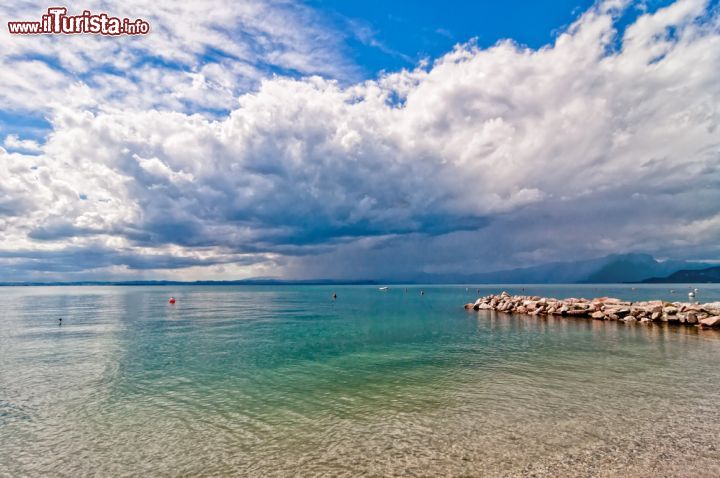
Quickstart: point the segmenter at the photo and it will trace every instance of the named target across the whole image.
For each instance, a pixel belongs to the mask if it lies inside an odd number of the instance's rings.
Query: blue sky
[[[354,59],[371,75],[383,70],[391,71],[403,68],[412,68],[422,58],[437,58],[452,49],[454,45],[476,39],[479,45],[490,46],[500,39],[511,38],[519,43],[538,48],[552,41],[556,33],[568,25],[592,5],[593,1],[563,0],[548,2],[537,2],[524,0],[472,2],[457,0],[439,2],[427,1],[414,2],[373,0],[361,2],[351,2],[339,0],[310,0],[308,4],[323,11],[337,27],[351,32],[355,29],[357,34],[348,41]]]
[[[492,1],[447,0],[442,2],[424,1],[372,0],[360,2],[337,0],[307,0],[307,5],[321,11],[333,26],[348,33],[346,43],[355,62],[362,67],[364,74],[372,76],[381,71],[392,71],[404,68],[413,68],[421,59],[435,59],[445,54],[457,44],[475,40],[481,47],[488,47],[505,38],[532,48],[539,48],[553,42],[558,33],[564,30],[595,3],[591,0],[557,0],[550,2],[541,2],[524,0]],[[673,0],[649,0],[625,9],[616,26],[621,30],[641,13],[650,13],[670,4]]]
[[[243,1],[239,2],[105,2],[92,0],[67,4],[71,13],[87,10],[149,20],[152,34],[138,37],[18,36],[0,33],[0,280],[163,279],[229,279],[257,277],[412,280],[434,274],[448,276],[629,252],[647,252],[661,258],[712,260],[720,259],[720,144],[717,133],[720,129],[720,23],[717,0],[558,2]],[[28,2],[0,7],[2,21],[38,19],[47,4]]]

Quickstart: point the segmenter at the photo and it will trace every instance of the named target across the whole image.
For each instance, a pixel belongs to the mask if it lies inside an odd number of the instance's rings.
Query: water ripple
[[[374,288],[260,287],[167,289],[167,288],[30,288],[7,290],[0,331],[0,476],[441,476],[720,476],[720,454],[715,443],[720,429],[717,413],[720,340],[718,333],[666,327],[531,318],[493,313],[467,313],[459,306],[468,293],[462,288],[426,288],[426,296],[400,290],[380,295]],[[338,302],[329,301],[331,290],[338,290]],[[170,294],[179,300],[174,307],[166,303]]]

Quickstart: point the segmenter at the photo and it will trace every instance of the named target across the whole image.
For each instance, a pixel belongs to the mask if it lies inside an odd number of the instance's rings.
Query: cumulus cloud
[[[37,141],[31,140],[27,140],[20,139],[18,135],[14,134],[9,134],[5,139],[4,144],[5,148],[15,150],[19,150],[29,152],[37,152],[42,151]]]
[[[234,31],[261,6],[214,16],[198,32],[164,31],[150,43],[135,42],[131,49],[152,49],[166,60],[193,64],[192,56],[219,44],[234,60],[197,66],[189,83],[203,89],[210,74],[229,94],[213,97],[206,106],[230,111],[223,115],[206,115],[169,100],[163,108],[153,108],[155,100],[179,95],[192,102],[187,83],[161,84],[165,71],[148,67],[146,72],[87,79],[71,86],[93,100],[55,105],[46,115],[52,130],[37,155],[15,148],[0,149],[0,229],[4,236],[0,260],[20,271],[41,271],[32,265],[74,257],[81,251],[116,251],[84,262],[72,271],[123,268],[123,274],[139,269],[156,270],[224,266],[222,276],[261,272],[292,277],[371,277],[410,278],[419,273],[477,271],[568,258],[581,258],[615,252],[640,251],[676,258],[717,257],[720,232],[720,81],[720,22],[717,12],[701,0],[680,0],[664,9],[641,15],[621,32],[615,27],[622,5],[606,1],[589,10],[548,46],[534,51],[507,40],[485,49],[464,43],[434,62],[355,84],[337,80],[338,72],[320,71],[329,54],[270,44],[263,60],[303,73],[325,73],[321,76],[267,76],[236,98],[238,72],[253,60],[238,61],[248,50]],[[64,69],[83,71],[89,56],[107,54],[106,45],[85,52],[80,42],[70,53],[51,50]],[[306,36],[282,24],[260,25],[261,33],[294,45]],[[117,109],[112,92],[133,92],[143,99],[127,109]],[[309,12],[297,14],[314,30]],[[7,62],[21,48],[13,44]]]
[[[11,35],[5,27],[0,32],[0,108],[21,111],[45,111],[55,103],[74,104],[80,107],[134,109],[157,108],[175,111],[215,110],[228,111],[234,107],[237,95],[255,87],[260,79],[272,73],[292,75],[318,74],[348,79],[357,72],[339,53],[342,49],[340,36],[325,28],[320,17],[303,5],[282,0],[245,0],[238,2],[204,1],[118,1],[84,0],[65,4],[69,15],[79,15],[85,10],[133,19],[142,18],[150,23],[152,34],[145,36],[106,37],[87,35]],[[39,20],[48,7],[47,3],[31,0],[0,5],[0,16],[5,20]]]

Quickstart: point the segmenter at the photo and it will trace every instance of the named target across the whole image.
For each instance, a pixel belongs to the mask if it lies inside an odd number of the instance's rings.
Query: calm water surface
[[[704,476],[720,476],[720,333],[692,328],[634,325],[586,320],[539,319],[486,312],[466,312],[461,305],[475,298],[476,287],[424,287],[394,288],[383,294],[374,287],[108,287],[0,288],[0,476]],[[628,286],[525,286],[526,292],[558,297],[611,295],[633,300],[655,298],[686,299],[687,286],[652,285],[631,290]],[[720,300],[720,286],[702,285],[697,297],[703,301]],[[520,287],[483,286],[481,293],[520,292]],[[179,300],[173,307],[166,302],[172,294]]]

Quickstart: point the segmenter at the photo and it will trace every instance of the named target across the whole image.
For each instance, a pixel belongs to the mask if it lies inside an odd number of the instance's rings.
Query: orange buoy
[[[172,297],[169,299],[169,303],[171,304],[175,304],[176,300],[174,297]]]

